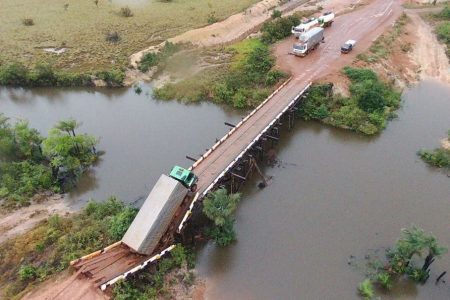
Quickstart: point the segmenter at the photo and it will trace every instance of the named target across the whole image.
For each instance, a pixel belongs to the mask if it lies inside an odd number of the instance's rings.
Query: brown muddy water
[[[267,175],[273,176],[273,183],[262,191],[255,187],[255,183],[247,185],[236,217],[237,243],[225,249],[219,249],[209,243],[199,254],[199,273],[206,278],[206,297],[211,299],[358,299],[355,288],[364,278],[365,254],[374,255],[377,248],[381,252],[398,238],[401,228],[414,224],[434,233],[444,245],[450,246],[450,178],[438,170],[426,166],[416,155],[416,151],[425,147],[437,147],[440,140],[450,128],[450,87],[431,82],[425,82],[406,91],[403,96],[404,102],[398,116],[378,138],[367,138],[345,131],[333,129],[314,122],[298,122],[294,131],[285,134],[278,149],[279,166],[265,169]],[[447,273],[447,283],[435,287],[434,280],[444,270],[450,271],[450,252],[441,260],[436,261],[432,267],[432,275],[427,285],[416,288],[407,283],[389,295],[383,295],[382,299],[450,299],[450,278]]]
[[[207,103],[186,105],[172,101],[156,101],[146,94],[149,88],[145,86],[143,94],[138,95],[131,89],[92,90],[80,89],[35,89],[31,90],[13,89],[0,89],[0,111],[13,120],[21,118],[29,120],[31,126],[37,128],[44,135],[58,120],[73,118],[83,123],[77,132],[85,132],[101,138],[98,150],[106,151],[95,168],[82,178],[77,188],[66,197],[69,204],[78,207],[90,199],[103,200],[109,196],[114,195],[127,202],[140,206],[159,177],[163,173],[167,174],[175,164],[187,167],[193,163],[184,156],[197,157],[213,144],[216,138],[221,138],[229,128],[224,125],[223,121],[238,122],[243,114]]]
[[[367,138],[350,132],[334,129],[312,122],[297,122],[295,130],[285,133],[277,149],[280,162],[276,167],[265,167],[266,174],[274,177],[272,184],[262,191],[256,188],[257,177],[246,185],[236,217],[237,243],[220,250],[210,243],[199,252],[198,263],[199,274],[207,281],[206,297],[212,299],[357,299],[356,287],[364,277],[365,254],[374,255],[375,251],[391,245],[399,235],[400,229],[415,224],[435,233],[443,244],[450,247],[450,179],[444,173],[426,166],[416,155],[416,151],[425,147],[435,147],[450,128],[450,88],[433,82],[425,82],[404,92],[404,102],[398,116],[379,137]],[[100,162],[81,182],[78,188],[66,198],[74,206],[80,206],[91,197],[101,200],[115,194],[125,201],[139,205],[161,173],[167,173],[173,164],[190,165],[184,155],[196,156],[212,145],[216,137],[220,137],[229,129],[222,125],[224,121],[237,122],[243,115],[211,104],[185,105],[175,102],[161,102],[144,95],[137,95],[131,90],[38,89],[30,91],[3,88],[0,92],[0,111],[10,117],[28,119],[33,127],[45,132],[58,120],[71,117],[83,122],[79,132],[87,132],[101,137],[99,149],[106,151]],[[450,271],[450,253],[434,263],[429,283],[418,288],[406,283],[389,295],[383,295],[383,299],[450,299],[450,276],[444,279],[449,282],[435,286],[434,279],[444,270]]]

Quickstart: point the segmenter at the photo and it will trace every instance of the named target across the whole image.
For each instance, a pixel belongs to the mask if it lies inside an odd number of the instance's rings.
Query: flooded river
[[[221,138],[230,128],[224,125],[224,121],[237,123],[243,115],[231,110],[222,109],[216,105],[206,103],[191,105],[185,105],[172,101],[157,101],[146,95],[147,88],[144,88],[144,93],[138,95],[131,89],[92,90],[80,89],[35,89],[31,91],[16,89],[0,89],[0,111],[12,119],[23,118],[29,120],[30,126],[36,128],[44,134],[59,120],[73,118],[83,123],[77,132],[85,132],[101,138],[97,148],[105,152],[97,166],[92,171],[82,178],[77,189],[68,195],[67,200],[71,205],[80,206],[91,198],[103,200],[112,194],[127,202],[135,202],[140,205],[162,173],[167,174],[174,164],[188,167],[193,163],[186,159],[186,155],[196,158],[214,143],[216,138]]]
[[[313,122],[297,122],[295,130],[284,135],[278,149],[279,166],[264,169],[266,173],[274,178],[273,183],[262,191],[255,187],[255,182],[247,184],[237,214],[236,228],[239,241],[224,250],[209,244],[199,252],[198,267],[201,276],[206,278],[207,286],[206,296],[210,299],[356,299],[356,287],[363,278],[364,256],[371,251],[391,245],[399,235],[400,229],[413,223],[435,233],[443,245],[450,246],[450,178],[441,172],[426,166],[416,155],[416,151],[425,147],[435,147],[450,128],[450,88],[431,82],[425,82],[404,92],[404,104],[398,116],[379,137],[368,138],[352,133],[323,126]],[[67,199],[74,205],[81,205],[89,198],[104,199],[109,195],[116,195],[129,203],[137,201],[146,195],[161,173],[167,173],[173,164],[190,165],[184,155],[196,156],[212,145],[216,137],[220,137],[229,129],[222,125],[224,121],[237,122],[243,115],[210,104],[186,105],[175,102],[158,102],[145,95],[137,95],[131,90],[90,91],[73,89],[24,91],[2,89],[0,93],[0,111],[13,118],[28,118],[31,125],[45,133],[57,120],[72,117],[84,123],[78,132],[88,132],[102,138],[99,149],[107,151],[100,162]],[[427,285],[417,288],[406,284],[384,299],[448,299],[450,295],[450,277],[446,274],[448,283],[434,286],[435,276],[445,270],[450,271],[450,253],[433,264],[433,276]],[[350,256],[355,256],[352,265],[348,265]]]

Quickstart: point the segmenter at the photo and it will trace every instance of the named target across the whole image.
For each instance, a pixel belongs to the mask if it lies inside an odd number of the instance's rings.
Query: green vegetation
[[[131,208],[115,198],[110,198],[105,202],[90,202],[82,212],[68,217],[61,217],[57,215],[53,215],[33,229],[15,238],[6,241],[0,245],[0,285],[2,289],[0,297],[10,298],[24,293],[29,288],[68,268],[70,261],[100,249],[120,239],[129,226],[137,212],[136,208]]]
[[[369,300],[373,298],[375,294],[372,282],[368,279],[366,279],[362,282],[361,282],[358,288],[358,291],[361,296],[365,299]]]
[[[446,45],[447,50],[446,52],[448,57],[450,58],[450,7],[448,4],[438,13],[428,15],[427,19],[431,24],[434,27],[437,38]]]
[[[31,69],[42,61],[51,62],[56,70],[71,73],[90,74],[115,68],[120,70],[128,65],[130,55],[149,46],[158,44],[167,39],[188,30],[206,25],[208,17],[213,11],[219,20],[244,10],[259,0],[227,0],[219,1],[203,0],[191,1],[187,0],[167,1],[113,1],[99,0],[70,1],[62,2],[58,0],[28,0],[25,5],[18,5],[16,0],[2,0],[1,4],[2,14],[0,21],[0,64],[16,61]],[[105,40],[105,32],[117,32],[121,37],[120,41],[113,44]],[[59,55],[42,51],[46,47],[60,47],[67,48],[66,52]],[[34,20],[35,26],[23,26],[22,21],[24,17]],[[129,11],[125,9],[124,5],[128,5]],[[129,16],[131,12],[132,17],[124,17],[121,15]]]
[[[186,287],[191,286],[195,278],[194,274],[189,269],[194,265],[194,258],[191,251],[189,251],[182,246],[178,244],[170,253],[168,257],[162,258],[156,265],[156,270],[154,271],[147,269],[144,270],[130,279],[116,283],[113,288],[113,300],[119,300],[140,299],[144,300],[151,299],[158,299],[162,296],[167,296],[167,288],[169,284],[166,279],[167,275],[173,270],[178,269],[179,271],[174,280],[177,280]]]
[[[210,220],[214,222],[213,226],[207,229],[207,235],[211,237],[215,241],[218,246],[224,247],[232,243],[237,238],[234,229],[233,230],[234,219],[233,215],[238,203],[240,199],[240,194],[228,194],[226,189],[222,188],[208,194],[207,198],[203,201],[203,212]]]
[[[333,126],[342,128],[349,129],[369,135],[376,134],[386,127],[386,124],[389,119],[395,116],[394,111],[399,108],[401,98],[399,93],[395,91],[392,87],[382,82],[372,70],[348,67],[344,67],[343,72],[351,80],[350,90],[351,96],[347,98],[340,95],[333,95],[331,84],[325,84],[313,85],[304,103],[300,109],[300,116],[306,120],[314,119]]]
[[[272,12],[271,16],[273,19],[280,18],[282,16],[282,12],[276,9],[275,8]]]
[[[164,67],[164,65],[169,57],[173,55],[175,53],[180,50],[180,46],[179,45],[168,42],[166,42],[163,47],[160,51],[155,53],[155,52],[146,53],[143,57],[139,63],[139,69],[143,72],[147,72],[150,68],[151,67],[155,66]]]
[[[442,147],[441,148],[437,148],[433,150],[422,150],[418,152],[418,154],[424,161],[433,166],[440,168],[445,168],[450,169],[450,149]],[[450,143],[450,130],[448,133],[448,140]]]
[[[281,12],[274,10],[272,14],[272,17],[274,20],[264,23],[261,29],[262,36],[261,39],[264,42],[270,44],[283,39],[291,35],[292,26],[296,26],[300,24],[301,18],[308,17],[318,11],[314,10],[310,10],[306,11],[298,12],[290,16],[285,17],[281,17]]]
[[[256,39],[247,39],[225,49],[226,53],[232,57],[227,65],[208,69],[180,82],[167,84],[161,88],[155,89],[154,94],[158,99],[172,100],[170,99],[184,100],[190,102],[208,100],[218,103],[223,103],[232,105],[237,108],[255,107],[267,97],[276,83],[286,75],[276,70],[271,70],[274,66],[274,59],[269,50],[268,46]]]
[[[30,197],[41,191],[50,190],[57,192],[68,190],[75,184],[83,172],[93,164],[97,157],[95,149],[98,140],[87,134],[76,134],[75,130],[79,124],[74,120],[61,121],[51,130],[47,138],[42,137],[36,129],[30,128],[27,121],[19,121],[12,126],[7,118],[0,114],[0,198],[5,206],[11,208],[28,204]]]
[[[409,229],[402,229],[400,239],[397,240],[393,247],[386,251],[386,262],[378,261],[370,261],[368,265],[368,278],[361,283],[358,288],[360,295],[366,299],[373,299],[374,295],[373,284],[376,284],[382,288],[389,290],[405,276],[414,282],[424,284],[429,277],[431,264],[438,258],[447,252],[447,248],[440,246],[435,236],[425,232],[421,229],[413,226]],[[422,266],[418,265],[422,260]]]
[[[0,64],[0,85],[11,86],[42,87],[53,87],[88,86],[93,85],[93,79],[97,78],[105,81],[108,86],[112,87],[117,86],[121,86],[125,76],[124,72],[120,70],[101,71],[93,74],[70,73],[62,71],[55,71],[51,65],[45,64],[38,64],[32,69],[25,67],[22,63],[13,62],[15,63],[3,64],[5,65]]]
[[[387,33],[382,35],[373,42],[367,53],[362,53],[357,56],[358,59],[364,61],[368,63],[372,63],[377,62],[382,59],[386,59],[391,53],[393,49],[397,42],[398,37],[404,32],[405,25],[409,22],[409,19],[404,12],[401,17],[396,21],[392,29]],[[403,49],[407,49],[407,46],[403,46]]]

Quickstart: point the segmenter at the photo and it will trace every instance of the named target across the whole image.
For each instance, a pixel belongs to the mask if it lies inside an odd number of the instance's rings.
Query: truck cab
[[[178,181],[183,184],[186,188],[193,190],[196,188],[196,184],[198,180],[198,177],[191,171],[183,168],[179,166],[174,166],[171,171],[169,175],[172,178]]]

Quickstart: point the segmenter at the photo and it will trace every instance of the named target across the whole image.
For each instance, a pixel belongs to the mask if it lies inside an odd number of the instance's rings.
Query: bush
[[[35,279],[37,276],[37,271],[35,267],[31,265],[22,265],[19,270],[19,274],[20,280],[25,281],[27,281]]]
[[[439,39],[440,40],[447,44],[450,44],[450,22],[445,22],[443,23],[438,25],[438,26],[436,29],[437,35]]]
[[[111,87],[115,87],[122,86],[125,75],[124,71],[116,69],[112,69],[114,70],[105,71],[101,71],[96,73],[96,76],[100,79],[104,80],[107,84],[107,85]]]
[[[450,5],[449,7],[448,5],[444,7],[441,12],[437,13],[435,16],[441,19],[446,20],[450,20]]]
[[[450,150],[441,148],[438,148],[433,151],[427,150],[422,150],[418,152],[418,155],[426,162],[431,165],[441,168],[450,168]]]
[[[7,65],[0,68],[0,85],[17,86],[26,86],[28,83],[28,70],[23,64],[19,63],[12,63]]]
[[[293,16],[283,17],[278,18],[272,21],[267,22],[263,25],[261,29],[262,35],[261,40],[266,43],[273,43],[277,41],[285,38],[291,35],[292,26],[296,26],[300,23],[300,19],[294,15]]]
[[[151,67],[165,64],[166,60],[171,56],[180,50],[180,46],[176,44],[167,41],[159,52],[150,52],[145,54],[142,58],[139,64],[138,68],[143,72],[147,72],[150,68]]]
[[[33,26],[35,24],[33,19],[31,18],[26,18],[22,19],[22,24],[26,26]]]
[[[208,16],[207,18],[207,22],[208,24],[212,24],[218,22],[218,18],[216,17],[215,12],[211,12]]]
[[[374,295],[375,295],[373,286],[370,280],[368,279],[366,279],[362,282],[361,282],[358,288],[358,291],[361,296],[365,299],[369,300],[373,299]]]
[[[118,43],[121,39],[121,38],[117,31],[111,31],[106,33],[105,40],[108,42],[114,43]]]
[[[133,11],[132,13],[131,9],[127,6],[120,8],[120,15],[123,17],[132,17],[133,15]]]
[[[398,108],[400,104],[400,94],[394,91],[393,88],[380,81],[375,73],[371,70],[346,67],[342,71],[351,81],[350,89],[351,97],[345,98],[338,95],[333,95],[332,88],[332,84],[313,85],[309,90],[306,98],[299,111],[301,117],[307,120],[314,119],[319,120],[331,125],[347,129],[351,129],[369,135],[375,134],[386,127],[386,123],[388,119],[392,118],[394,110]]]
[[[123,236],[134,219],[138,211],[137,209],[131,208],[125,208],[124,210],[112,217],[112,218],[109,223],[109,226],[108,233],[111,238],[116,240],[120,240]]]
[[[276,9],[273,10],[271,15],[272,19],[280,18],[282,16],[282,12]]]

